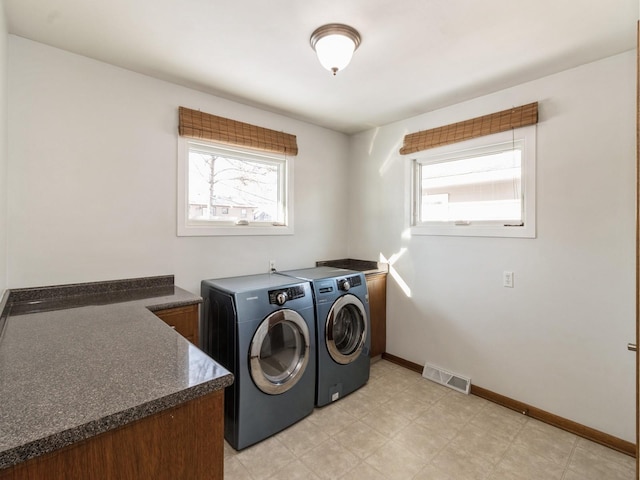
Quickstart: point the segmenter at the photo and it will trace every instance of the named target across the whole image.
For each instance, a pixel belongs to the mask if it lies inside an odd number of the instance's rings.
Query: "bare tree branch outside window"
[[[235,220],[246,219],[253,221],[273,222],[278,221],[278,210],[279,166],[273,163],[232,158],[211,153],[191,150],[189,156],[189,218],[213,220]]]

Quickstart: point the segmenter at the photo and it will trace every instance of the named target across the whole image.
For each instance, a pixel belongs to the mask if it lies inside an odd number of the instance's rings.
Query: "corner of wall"
[[[6,24],[5,9],[4,2],[0,0],[0,299],[6,289],[8,282],[8,211],[7,207],[8,199],[7,189],[8,183],[8,150],[7,146],[8,142],[7,109],[8,96],[7,83],[8,65],[7,42],[8,31]]]

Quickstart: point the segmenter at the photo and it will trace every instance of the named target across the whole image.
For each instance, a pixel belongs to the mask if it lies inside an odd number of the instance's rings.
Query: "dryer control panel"
[[[304,287],[300,285],[293,286],[269,291],[269,303],[281,306],[285,304],[287,301],[295,299],[304,297],[305,295]]]

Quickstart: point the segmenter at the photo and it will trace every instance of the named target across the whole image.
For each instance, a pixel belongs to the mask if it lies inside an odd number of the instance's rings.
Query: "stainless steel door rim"
[[[325,331],[325,342],[330,355],[335,361],[343,365],[349,364],[357,359],[362,351],[367,335],[367,317],[365,307],[355,295],[347,294],[338,298],[332,306],[326,320]]]
[[[281,394],[291,389],[300,379],[305,370],[309,360],[310,343],[309,330],[305,321],[297,312],[287,309],[275,311],[264,319],[256,331],[250,346],[250,371],[253,381],[260,390],[268,394],[274,395]]]

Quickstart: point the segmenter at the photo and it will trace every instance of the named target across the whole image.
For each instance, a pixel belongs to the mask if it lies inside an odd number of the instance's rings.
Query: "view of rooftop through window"
[[[514,148],[510,146],[508,150],[474,157],[420,165],[422,200],[420,221],[425,222],[442,221],[446,222],[465,221],[503,221],[520,222],[522,218],[521,153],[520,148]]]

